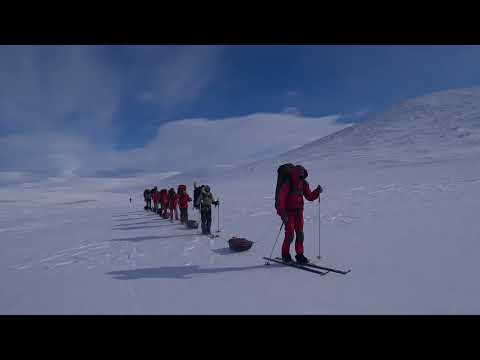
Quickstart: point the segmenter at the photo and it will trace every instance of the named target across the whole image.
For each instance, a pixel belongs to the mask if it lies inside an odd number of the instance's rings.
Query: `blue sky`
[[[480,57],[480,47],[454,46],[222,46],[208,48],[202,51],[193,49],[182,54],[182,47],[165,47],[142,49],[111,48],[105,49],[106,61],[113,61],[118,72],[123,72],[135,84],[126,95],[124,106],[117,119],[129,129],[121,135],[118,147],[138,146],[148,138],[148,127],[137,126],[138,123],[155,124],[178,119],[200,117],[218,119],[261,112],[281,112],[292,106],[307,116],[318,116],[343,113],[349,121],[355,120],[355,113],[381,111],[398,101],[437,90],[476,85],[480,84],[480,72],[478,64]],[[189,60],[183,59],[188,69],[184,79],[185,96],[172,101],[148,100],[147,92],[145,101],[138,101],[138,93],[150,88],[147,84],[157,62],[170,57],[192,56]],[[165,92],[174,97],[178,94],[173,90]],[[173,76],[168,81],[175,81]],[[132,118],[136,119],[134,127]]]
[[[38,147],[42,138],[55,139],[56,135],[76,153],[85,146],[92,146],[105,151],[124,151],[143,147],[154,138],[160,124],[183,119],[222,119],[260,113],[279,113],[288,112],[307,117],[319,117],[338,114],[342,116],[338,121],[349,122],[362,119],[371,112],[379,112],[400,101],[435,91],[480,85],[480,46],[226,46],[0,46],[0,142],[6,146],[12,144],[16,158],[0,156],[0,172],[29,169],[40,170],[39,162],[27,159],[35,149],[27,148],[29,143]],[[22,169],[15,169],[15,162],[27,161]]]

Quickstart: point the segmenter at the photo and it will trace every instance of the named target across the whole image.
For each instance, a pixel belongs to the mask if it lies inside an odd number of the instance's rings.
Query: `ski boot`
[[[295,257],[297,262],[300,264],[308,264],[309,262],[309,260],[302,254],[297,254]]]
[[[289,253],[287,254],[282,254],[282,260],[286,263],[292,262],[293,260],[290,254]]]

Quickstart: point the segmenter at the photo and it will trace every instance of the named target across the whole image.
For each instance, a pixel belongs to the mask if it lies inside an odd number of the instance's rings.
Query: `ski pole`
[[[279,231],[279,232],[277,236],[274,244],[269,257],[272,258],[275,247],[281,232],[284,225],[283,220]],[[270,263],[267,259],[267,263],[266,261],[265,265],[270,265]]]
[[[217,199],[218,203],[218,207],[217,211],[218,209],[217,214],[218,212],[217,218],[217,222],[218,228],[217,233],[220,233],[220,210],[219,212],[220,207],[219,198]]]
[[[320,252],[320,224],[321,220],[320,205],[320,196],[319,194],[319,198],[318,205],[319,203],[318,210],[318,227],[319,225],[318,232],[318,242],[319,240],[318,247],[318,254],[317,258],[320,259],[321,259]]]

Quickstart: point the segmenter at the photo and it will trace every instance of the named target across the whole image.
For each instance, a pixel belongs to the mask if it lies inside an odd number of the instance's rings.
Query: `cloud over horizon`
[[[191,104],[199,98],[214,76],[216,66],[221,50],[215,47],[190,46],[172,47],[132,47],[126,50],[132,64],[127,72],[122,72],[112,59],[110,48],[102,46],[0,46],[0,81],[2,85],[0,89],[0,160],[1,184],[48,176],[70,176],[80,172],[87,172],[90,166],[99,169],[111,163],[120,162],[117,158],[119,152],[114,149],[125,126],[120,113],[125,110],[125,104],[137,94],[145,101],[167,108]]]
[[[159,127],[154,138],[143,147],[109,154],[110,158],[103,168],[93,168],[88,172],[80,172],[84,175],[98,176],[102,174],[114,175],[118,172],[130,173],[161,172],[180,172],[203,167],[226,166],[233,166],[245,162],[272,157],[295,147],[328,135],[350,125],[337,123],[338,116],[330,116],[318,118],[312,118],[291,114],[260,114],[239,117],[227,118],[219,120],[197,119],[188,119],[170,122]]]
[[[3,174],[0,178],[0,184],[37,180],[49,177],[68,177],[75,176],[98,177],[124,177],[163,172],[182,172],[202,167],[217,166],[232,166],[244,162],[267,158],[278,154],[341,129],[348,125],[336,123],[338,116],[311,118],[290,114],[253,114],[248,116],[218,120],[198,119],[189,119],[169,122],[158,127],[155,137],[142,147],[129,150],[116,150],[111,147],[97,145],[84,136],[48,131],[9,135],[0,137],[0,148],[8,150],[0,156],[0,169]]]

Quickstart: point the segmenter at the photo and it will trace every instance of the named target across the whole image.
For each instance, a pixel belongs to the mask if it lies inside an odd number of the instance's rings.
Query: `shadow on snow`
[[[223,255],[237,254],[237,252],[232,251],[229,247],[225,247],[225,248],[216,249],[212,249],[212,251],[216,253],[216,254]]]
[[[178,238],[182,238],[194,236],[200,236],[200,234],[196,233],[194,234],[185,234],[173,235],[153,236],[143,236],[124,238],[119,238],[111,239],[111,241],[121,242],[122,241],[136,242],[148,240],[165,239]]]
[[[126,227],[134,225],[154,224],[155,224],[161,219],[153,219],[149,221],[138,222],[134,223],[123,223],[115,225],[115,227]]]
[[[262,265],[247,266],[241,267],[204,268],[197,265],[179,266],[169,266],[153,268],[148,268],[124,270],[108,272],[107,275],[112,275],[114,279],[121,280],[131,280],[151,278],[189,279],[191,278],[191,275],[200,274],[215,274],[228,272],[245,271],[260,269],[266,269],[278,266],[268,266]]]
[[[174,226],[178,224],[173,224],[169,223],[167,224],[160,224],[153,226],[129,226],[131,227],[125,226],[117,227],[113,227],[112,230],[129,230],[148,229],[152,229],[159,228],[167,226]]]

